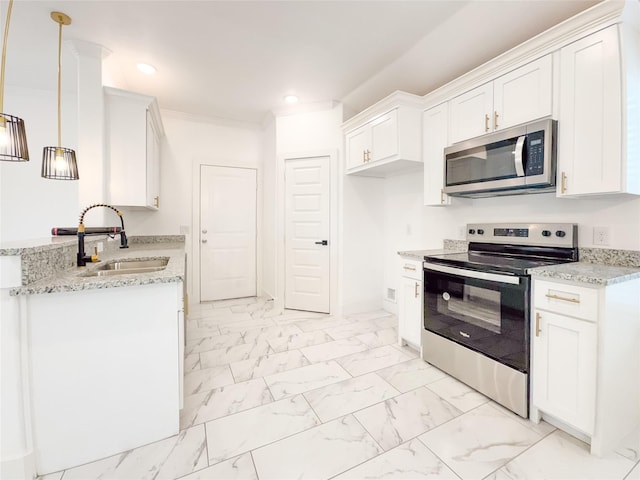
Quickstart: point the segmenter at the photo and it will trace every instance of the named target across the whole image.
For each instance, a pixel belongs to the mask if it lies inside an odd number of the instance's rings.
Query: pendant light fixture
[[[61,59],[62,37],[62,26],[71,24],[71,18],[65,14],[60,12],[51,12],[51,16],[52,20],[59,24],[58,51],[58,88],[57,92],[58,96],[57,110],[58,130],[58,141],[57,146],[44,147],[43,152],[43,158],[41,176],[48,179],[71,180],[75,180],[79,179],[75,151],[71,149],[61,147]]]
[[[0,160],[7,161],[29,161],[29,156],[24,121],[17,117],[4,113],[0,113]],[[5,74],[6,52],[11,12],[12,10],[13,0],[10,0],[7,12],[2,52],[0,71],[0,112],[3,112],[3,105]]]

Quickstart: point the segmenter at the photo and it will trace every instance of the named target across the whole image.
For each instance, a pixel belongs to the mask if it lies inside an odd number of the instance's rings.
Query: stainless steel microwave
[[[444,193],[454,196],[473,197],[482,197],[555,191],[556,167],[556,144],[557,122],[549,118],[513,127],[499,132],[479,137],[453,145],[444,149]]]

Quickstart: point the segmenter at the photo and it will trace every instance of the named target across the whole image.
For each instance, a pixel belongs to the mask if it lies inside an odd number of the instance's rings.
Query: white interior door
[[[207,301],[254,296],[256,292],[256,202],[257,177],[255,169],[210,166],[202,165],[200,180],[200,287],[201,301]]]
[[[330,157],[314,157],[313,158],[287,159],[285,170],[285,308],[328,313],[330,309],[330,247],[329,243],[330,227]]]

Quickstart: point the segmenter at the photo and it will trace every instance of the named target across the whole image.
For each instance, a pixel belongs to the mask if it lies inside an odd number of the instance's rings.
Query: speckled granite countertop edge
[[[425,255],[435,255],[449,253],[458,253],[468,251],[468,242],[461,240],[453,240],[445,239],[443,243],[443,249],[408,250],[410,251],[398,251],[397,254],[403,257],[419,260],[424,260]]]
[[[640,268],[605,265],[583,262],[565,263],[564,264],[540,267],[530,269],[529,273],[535,278],[554,280],[564,280],[579,283],[583,283],[600,286],[605,286],[640,279]]]
[[[110,252],[104,255],[101,262],[82,267],[75,267],[60,272],[54,275],[23,286],[14,288],[9,291],[11,296],[57,293],[145,285],[167,283],[176,283],[184,280],[185,269],[184,260],[184,243],[157,243],[153,244],[133,244],[129,249]],[[101,277],[93,276],[86,276],[86,274],[96,270],[107,262],[123,259],[134,260],[144,258],[161,258],[168,256],[169,260],[166,269],[154,272],[117,275]]]
[[[535,268],[528,271],[532,276],[540,278],[564,280],[579,283],[584,283],[599,286],[604,286],[634,280],[640,277],[640,266],[638,262],[640,252],[629,250],[616,250],[608,249],[580,248],[580,255],[581,261],[577,262]],[[459,240],[444,240],[444,249],[426,250],[399,251],[397,255],[423,261],[425,255],[434,255],[467,251],[467,242]]]

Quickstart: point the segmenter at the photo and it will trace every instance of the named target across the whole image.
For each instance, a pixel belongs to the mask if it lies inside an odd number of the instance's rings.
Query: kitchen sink
[[[153,258],[155,259],[139,260],[120,260],[110,262],[102,266],[91,272],[83,274],[83,276],[99,276],[97,277],[108,276],[130,274],[146,273],[164,270],[168,262],[169,258]]]

